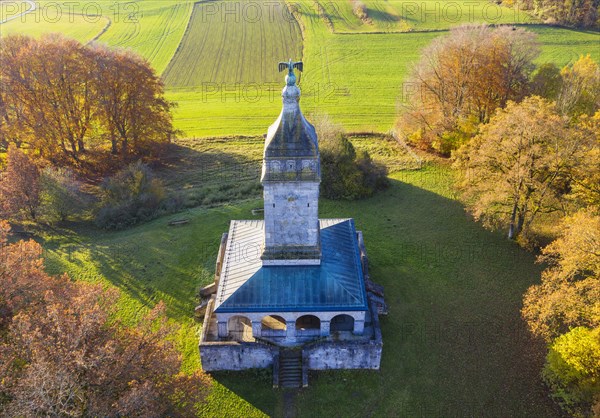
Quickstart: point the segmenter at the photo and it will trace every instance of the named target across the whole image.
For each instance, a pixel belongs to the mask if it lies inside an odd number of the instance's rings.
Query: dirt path
[[[6,23],[36,10],[38,8],[37,7],[34,1],[30,0],[22,0],[22,2],[26,3],[30,6],[29,7],[28,9],[18,14],[8,17],[1,21],[0,20],[0,24]],[[11,3],[17,3],[12,1],[11,1]],[[3,2],[0,0],[0,4],[1,3]],[[4,2],[7,3],[9,2]]]
[[[297,418],[297,411],[295,406],[295,402],[297,390],[286,390],[283,394],[283,398],[284,418]]]

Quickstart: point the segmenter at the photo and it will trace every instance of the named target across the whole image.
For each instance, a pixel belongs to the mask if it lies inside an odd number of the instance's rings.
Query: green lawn
[[[358,228],[364,232],[374,280],[384,285],[391,315],[382,319],[384,346],[381,372],[328,372],[311,375],[311,386],[295,395],[271,389],[270,373],[218,373],[213,376],[213,387],[202,416],[282,416],[284,411],[295,410],[299,416],[453,416],[478,415],[501,416],[553,416],[557,415],[538,380],[542,358],[530,340],[519,315],[522,294],[528,286],[539,279],[540,267],[535,265],[533,256],[497,234],[486,231],[467,216],[451,191],[452,170],[432,162],[422,171],[402,171],[392,174],[392,188],[370,199],[356,202],[321,201],[321,217],[354,217]],[[42,237],[49,270],[53,273],[67,272],[74,278],[118,287],[122,293],[120,315],[124,323],[133,323],[141,314],[160,300],[165,300],[170,318],[182,326],[178,337],[186,371],[199,367],[197,341],[200,324],[192,320],[197,289],[211,281],[220,238],[231,219],[252,219],[251,209],[262,206],[258,189],[239,196],[251,199],[210,208],[200,207],[120,232],[104,232],[78,224]],[[197,185],[226,183],[202,172],[215,164],[235,168],[259,155],[260,138],[179,142],[170,162],[159,173],[171,190],[194,189]],[[380,161],[396,159],[400,151],[385,139],[352,138],[357,148],[369,149]],[[168,227],[168,220],[185,217],[192,221],[183,227]]]

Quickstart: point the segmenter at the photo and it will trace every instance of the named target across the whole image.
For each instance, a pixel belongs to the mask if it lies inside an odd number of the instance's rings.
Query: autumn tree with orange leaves
[[[37,40],[23,36],[8,36],[0,39],[0,143],[6,147],[9,143],[28,148],[51,163],[78,163],[88,150],[103,151],[107,149],[114,155],[120,155],[123,163],[131,156],[147,155],[154,145],[168,142],[175,133],[170,112],[173,105],[164,98],[164,85],[147,61],[131,52],[94,45],[89,46],[57,35],[49,35]]]
[[[468,140],[476,125],[488,122],[496,109],[504,107],[509,100],[518,101],[528,93],[530,75],[534,68],[533,61],[539,53],[534,33],[521,28],[502,26],[494,28],[486,25],[465,25],[450,29],[450,34],[436,39],[423,51],[420,61],[415,65],[405,91],[405,110],[398,122],[398,129],[419,146],[433,149],[446,155]]]
[[[170,337],[176,329],[167,321],[164,304],[160,303],[145,315],[136,327],[123,327],[114,317],[118,295],[116,290],[104,290],[102,286],[70,281],[69,277],[51,277],[44,270],[41,247],[32,240],[8,244],[7,237],[10,229],[6,221],[0,223],[0,415],[13,416],[129,416],[133,417],[194,416],[207,391],[208,379],[199,371],[189,375],[180,372],[181,358]]]
[[[38,169],[31,158],[13,144],[10,144],[8,151],[6,172],[2,173],[0,180],[0,213],[6,217],[26,217],[35,220],[38,213],[38,207],[40,203],[40,174]]]

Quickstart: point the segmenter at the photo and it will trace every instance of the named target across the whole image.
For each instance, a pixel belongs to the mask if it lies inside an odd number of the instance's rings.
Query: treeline
[[[598,152],[600,133],[600,67],[588,56],[582,56],[576,62],[561,69],[550,63],[537,67],[532,63],[539,53],[534,34],[523,29],[504,26],[494,28],[483,25],[467,25],[452,29],[449,35],[435,40],[424,51],[412,74],[413,91],[406,110],[399,118],[397,127],[415,146],[453,157],[461,175],[458,187],[469,210],[489,227],[506,229],[509,237],[525,243],[536,238],[532,232],[542,215],[564,216],[580,208],[599,203],[600,158]]]
[[[435,39],[424,51],[420,60],[414,67],[409,81],[405,88],[405,108],[398,121],[397,126],[410,142],[421,148],[435,151],[448,156],[478,134],[480,126],[490,121],[497,109],[504,108],[509,101],[519,102],[529,95],[537,95],[556,102],[556,111],[562,115],[573,117],[585,114],[591,117],[600,106],[600,72],[597,64],[589,56],[580,58],[577,62],[560,69],[550,62],[537,67],[534,63],[540,52],[535,34],[522,28],[503,26],[494,28],[486,25],[466,25],[451,29],[450,35]]]
[[[542,19],[547,23],[552,23],[576,27],[583,27],[588,28],[600,26],[600,17],[598,10],[600,4],[600,0],[526,0],[522,1],[508,0],[503,0],[502,4],[515,5],[531,12],[536,16]]]
[[[117,308],[119,295],[116,289],[106,290],[101,285],[69,280],[68,276],[52,277],[45,272],[41,246],[32,240],[8,243],[10,228],[7,222],[0,221],[0,346],[0,416],[107,417],[188,417],[195,416],[209,389],[209,380],[200,370],[190,374],[181,373],[181,357],[171,337],[178,330],[166,317],[164,304],[160,303],[146,313],[135,326],[126,327],[118,321]]]
[[[83,45],[76,41],[51,34],[38,40],[24,36],[9,36],[0,38],[0,153],[4,156],[0,178],[0,215],[5,219],[20,221],[25,219],[53,223],[70,219],[93,216],[98,226],[105,228],[123,228],[178,208],[177,198],[167,198],[159,181],[154,178],[149,166],[136,161],[161,157],[163,145],[168,143],[176,132],[173,128],[171,111],[173,104],[164,99],[164,86],[147,61],[130,51],[109,48],[99,45]],[[106,177],[95,194],[85,193],[84,177],[96,181]]]
[[[0,38],[0,147],[7,149],[10,143],[25,149],[31,154],[55,164],[78,164],[87,153],[93,151],[104,159],[117,160],[123,163],[136,156],[152,153],[158,144],[169,142],[175,132],[170,111],[174,105],[165,99],[163,83],[146,61],[134,53],[124,50],[110,49],[101,45],[83,45],[79,42],[56,35],[50,35],[37,40],[24,36],[9,36]],[[98,162],[98,155],[89,161]]]
[[[579,417],[600,417],[600,216],[597,206],[581,210],[565,218],[562,222],[561,236],[543,250],[540,261],[550,265],[542,274],[541,284],[530,287],[525,295],[522,314],[533,334],[548,343],[548,353],[541,377],[551,390],[551,395],[569,415]]]
[[[548,264],[540,284],[531,287],[524,296],[523,316],[532,333],[548,343],[548,354],[542,377],[563,409],[572,416],[598,416],[600,412],[600,67],[587,55],[561,69],[550,63],[536,67],[533,63],[539,52],[534,35],[524,29],[471,25],[454,28],[449,35],[435,40],[424,52],[412,75],[413,93],[405,113],[399,117],[398,127],[415,146],[453,157],[458,174],[456,187],[469,212],[488,227],[505,230],[509,238],[533,249],[541,239],[556,238],[541,251],[540,262]],[[545,236],[536,231],[536,227],[545,227]]]

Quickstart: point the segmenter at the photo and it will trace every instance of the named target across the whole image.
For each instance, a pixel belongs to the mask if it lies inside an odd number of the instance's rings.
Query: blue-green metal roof
[[[367,301],[354,222],[350,219],[327,219],[320,221],[322,257],[320,265],[264,266],[256,258],[259,254],[255,245],[261,241],[263,232],[261,221],[232,221],[228,246],[217,296],[215,312],[220,313],[307,311],[330,311],[367,310]],[[249,257],[247,248],[251,248]]]

